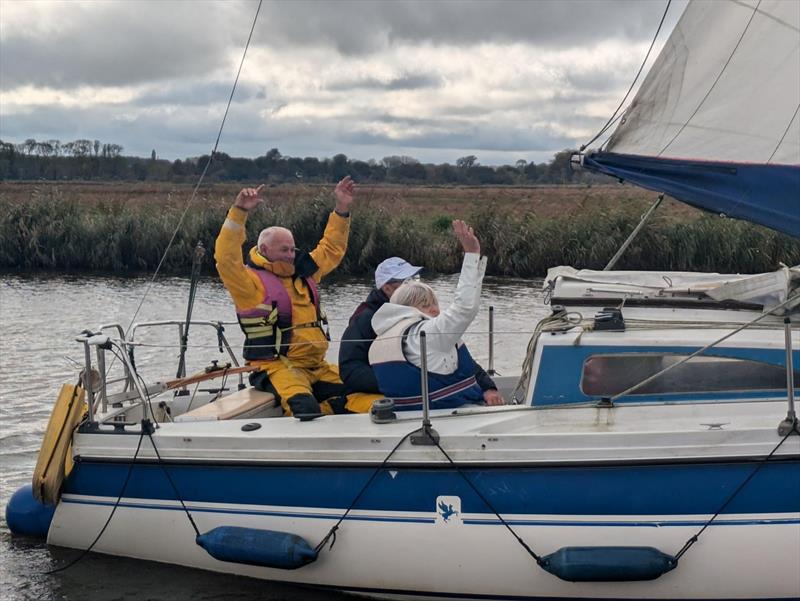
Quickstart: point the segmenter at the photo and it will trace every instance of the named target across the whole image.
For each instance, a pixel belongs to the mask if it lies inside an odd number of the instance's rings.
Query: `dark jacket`
[[[377,381],[368,359],[369,349],[376,336],[371,324],[372,317],[379,307],[386,303],[389,299],[381,290],[373,289],[365,300],[356,308],[342,337],[339,353],[339,372],[347,393],[358,392],[380,393]]]
[[[339,368],[340,376],[345,386],[346,393],[359,392],[368,392],[380,394],[377,380],[369,363],[369,349],[376,336],[371,323],[374,313],[384,304],[390,300],[381,290],[373,289],[365,300],[356,308],[342,337],[339,353]],[[496,385],[488,374],[476,363],[476,380],[482,391],[496,389]]]

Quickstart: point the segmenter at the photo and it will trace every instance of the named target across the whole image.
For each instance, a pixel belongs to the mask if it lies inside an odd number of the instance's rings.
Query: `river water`
[[[0,507],[0,600],[72,601],[220,600],[335,600],[349,598],[332,593],[142,561],[91,554],[66,571],[53,575],[43,574],[77,557],[75,550],[49,547],[42,542],[12,537],[5,522],[4,508],[11,494],[30,480],[40,443],[54,401],[63,382],[75,382],[84,351],[73,339],[84,329],[116,322],[127,328],[142,301],[136,322],[185,319],[189,285],[186,279],[163,278],[151,285],[150,279],[73,276],[46,274],[33,276],[0,276]],[[495,306],[495,369],[504,376],[519,373],[529,336],[536,322],[550,312],[542,302],[541,281],[486,278],[482,303],[484,308],[464,337],[477,361],[488,367],[488,306]],[[137,367],[146,381],[174,378],[177,362],[177,332],[171,328],[155,328],[146,335],[137,333],[136,340],[149,344],[136,350]],[[335,362],[340,338],[351,312],[370,290],[368,279],[342,279],[322,284],[323,301],[330,320],[332,342],[328,359]],[[228,295],[216,277],[199,282],[192,319],[230,321],[236,319]],[[213,359],[226,360],[216,349],[217,341],[212,329],[195,328],[191,333],[187,374],[199,370]],[[442,276],[426,279],[436,291],[444,307],[451,300],[458,276]],[[238,355],[242,338],[236,325],[227,328],[226,334]]]

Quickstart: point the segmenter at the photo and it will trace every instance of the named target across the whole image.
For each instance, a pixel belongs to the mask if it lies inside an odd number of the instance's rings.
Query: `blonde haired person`
[[[466,404],[502,404],[503,400],[495,388],[484,392],[476,377],[477,371],[483,372],[471,356],[461,338],[479,311],[482,284],[487,260],[480,257],[480,244],[472,228],[459,219],[453,223],[453,233],[464,249],[464,258],[454,300],[446,309],[440,309],[435,293],[427,284],[413,281],[404,283],[392,294],[390,302],[379,308],[371,320],[377,336],[370,349],[369,357],[382,394],[395,400],[395,409],[416,409],[421,407],[420,367],[421,363],[420,334],[425,331],[427,343],[428,382],[432,409],[457,407]]]

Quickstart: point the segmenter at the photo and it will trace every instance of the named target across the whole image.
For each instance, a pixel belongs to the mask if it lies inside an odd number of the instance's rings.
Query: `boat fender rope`
[[[105,523],[93,541],[77,558],[63,566],[44,572],[43,575],[52,575],[66,570],[79,562],[90,553],[105,532],[119,505],[124,494],[128,484],[141,447],[142,441],[146,432],[151,426],[145,426],[145,419],[142,422],[142,430],[139,436],[138,444],[121,489],[112,509]]]
[[[795,427],[786,434],[766,457],[759,461],[754,469],[736,489],[711,518],[701,527],[699,531],[689,538],[683,546],[674,557],[676,565],[681,558],[698,539],[703,533],[755,476],[760,470],[774,455],[788,438],[788,437],[794,433],[800,434],[800,427],[795,423]]]
[[[448,461],[474,492],[495,515],[517,541],[536,562],[541,568],[546,569],[548,561],[534,551],[530,547],[514,530],[504,519],[494,507],[491,503],[478,489],[468,477],[462,471],[459,465],[454,462],[447,452],[443,449],[438,440],[430,437],[434,444],[442,453]]]
[[[345,511],[335,524],[315,547],[315,551],[318,553],[322,550],[329,540],[332,539],[329,549],[332,549],[336,539],[336,533],[339,527],[344,520],[357,503],[378,474],[384,469],[389,460],[403,443],[413,434],[419,430],[415,430],[406,434],[402,437],[372,474]]]
[[[151,428],[146,431],[154,451],[157,457],[159,465],[162,469],[185,513],[191,525],[195,532],[198,538],[201,534],[196,524],[184,502],[177,488],[158,451],[152,435],[152,430]]]

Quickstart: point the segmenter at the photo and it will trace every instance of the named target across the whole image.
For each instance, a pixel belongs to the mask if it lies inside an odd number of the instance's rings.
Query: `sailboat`
[[[800,598],[800,431],[794,406],[800,339],[795,328],[800,270],[787,267],[757,275],[577,270],[563,266],[551,269],[544,284],[553,314],[535,326],[519,376],[497,378],[503,393],[517,405],[397,413],[380,406],[370,415],[334,415],[308,421],[283,416],[273,397],[245,386],[232,394],[172,395],[190,382],[243,372],[231,351],[232,366],[166,382],[140,382],[123,329],[108,328],[83,335],[87,375],[97,365],[100,375],[61,392],[31,487],[19,490],[7,508],[11,530],[47,537],[49,544],[392,599],[484,599],[767,600]],[[667,194],[693,205],[800,236],[800,2],[777,0],[722,0],[690,3],[608,142],[577,157],[582,166]],[[102,376],[108,351],[123,360],[126,374],[116,391]]]

